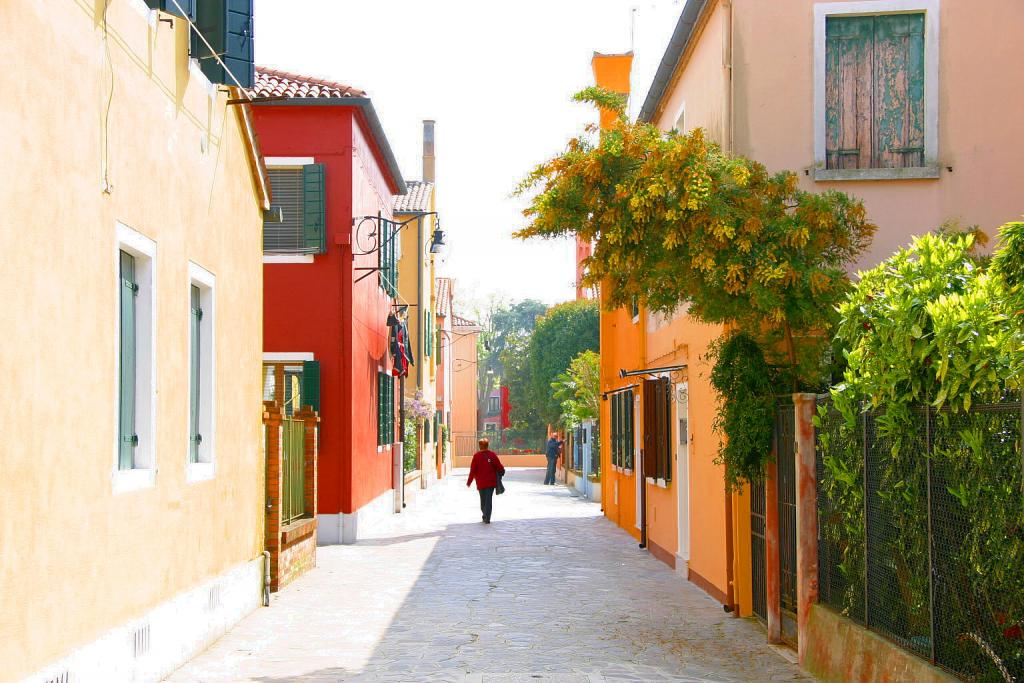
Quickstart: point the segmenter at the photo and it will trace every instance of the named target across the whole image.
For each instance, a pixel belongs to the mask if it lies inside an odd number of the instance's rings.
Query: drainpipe
[[[728,0],[723,4],[726,11],[724,18],[725,25],[723,29],[723,64],[724,76],[727,80],[725,91],[725,120],[727,128],[725,139],[726,148],[728,152],[735,153],[734,129],[735,125],[734,106],[734,91],[733,47],[734,41],[734,10],[732,1]]]
[[[399,455],[397,483],[397,487],[400,491],[399,507],[395,512],[400,512],[406,507],[405,496],[404,465],[404,445],[406,416],[405,399],[405,378],[403,375],[400,379],[400,388],[399,392],[400,398],[400,431],[401,439],[398,447]]]

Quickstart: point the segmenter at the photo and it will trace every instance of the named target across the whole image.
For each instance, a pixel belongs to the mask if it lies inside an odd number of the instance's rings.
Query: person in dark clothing
[[[555,470],[556,472],[556,465],[563,443],[557,439],[556,435],[552,434],[547,442],[546,447],[547,468],[544,483],[546,485],[554,485],[556,482]]]
[[[499,476],[504,475],[505,469],[495,452],[489,450],[489,441],[486,437],[478,441],[480,450],[473,457],[467,482],[467,488],[475,480],[477,484],[480,500],[483,523],[489,524],[491,520],[493,497]]]

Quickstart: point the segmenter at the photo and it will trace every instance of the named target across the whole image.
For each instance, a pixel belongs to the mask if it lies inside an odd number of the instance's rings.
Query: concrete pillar
[[[816,394],[798,393],[793,395],[795,420],[796,450],[796,476],[797,498],[796,510],[797,558],[797,598],[798,662],[804,666],[807,647],[806,629],[812,605],[818,600],[818,552],[817,519],[816,456],[815,431],[812,421],[816,411]]]
[[[765,484],[765,542],[766,554],[765,563],[766,585],[766,614],[768,638],[768,643],[778,643],[782,642],[781,631],[781,615],[779,536],[778,489],[777,463],[773,461],[767,464]]]

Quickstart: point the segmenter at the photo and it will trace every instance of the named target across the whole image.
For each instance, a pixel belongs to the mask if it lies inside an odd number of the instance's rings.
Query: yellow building
[[[4,331],[0,367],[9,399],[2,403],[4,482],[0,503],[0,585],[5,593],[0,615],[0,680],[157,681],[260,604],[263,581],[264,474],[261,441],[261,356],[262,216],[269,204],[247,107],[227,104],[243,92],[224,85],[219,62],[189,59],[189,22],[153,11],[143,1],[78,2],[4,2],[0,6],[3,106],[0,110],[5,162],[0,167],[0,244]],[[224,56],[245,86],[247,66]],[[211,27],[206,37],[215,45],[227,36]],[[201,0],[200,12],[224,5]]]
[[[433,408],[435,403],[437,366],[436,362],[439,340],[436,324],[435,254],[431,250],[435,231],[438,227],[434,185],[434,121],[423,121],[423,180],[407,182],[407,194],[396,197],[394,205],[394,220],[406,226],[400,230],[400,257],[398,265],[399,299],[408,306],[407,323],[413,350],[414,363],[405,382],[404,401],[418,395]],[[437,420],[433,418],[418,420],[419,450],[414,471],[406,474],[407,491],[427,487],[438,478]]]

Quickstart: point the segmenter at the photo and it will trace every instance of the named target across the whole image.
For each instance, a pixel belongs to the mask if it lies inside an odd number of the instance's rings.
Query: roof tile
[[[361,98],[368,96],[365,91],[340,83],[291,73],[263,67],[255,67],[255,84],[252,92],[253,96],[264,97],[314,98],[326,99],[357,97]]]
[[[413,213],[430,211],[430,201],[434,186],[434,182],[416,181],[406,181],[407,191],[405,195],[396,196],[394,202],[393,211],[397,213]]]

